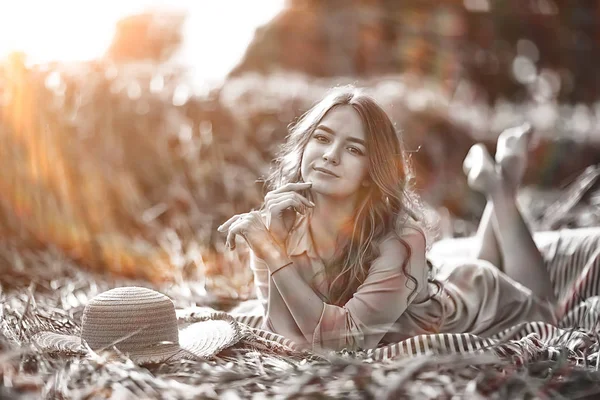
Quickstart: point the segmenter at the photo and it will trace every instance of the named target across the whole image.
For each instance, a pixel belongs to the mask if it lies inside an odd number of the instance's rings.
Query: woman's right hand
[[[284,217],[287,209],[301,214],[305,213],[308,207],[313,208],[314,204],[296,191],[310,188],[312,183],[303,183],[289,183],[279,188],[268,193],[265,197],[265,202],[264,209],[262,213],[265,220],[265,225],[275,240],[284,245],[288,235],[294,223],[295,218],[291,221]]]

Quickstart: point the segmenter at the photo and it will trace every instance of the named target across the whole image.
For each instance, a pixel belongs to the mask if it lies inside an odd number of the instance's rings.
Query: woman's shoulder
[[[426,248],[427,244],[427,237],[423,228],[416,222],[409,221],[403,225],[401,229],[397,230],[392,230],[385,235],[380,243],[383,246],[396,246],[400,245],[404,242],[406,242],[410,245]]]
[[[391,231],[383,237],[379,244],[380,257],[389,258],[396,260],[407,257],[409,253],[412,255],[416,253],[425,253],[426,249],[426,236],[422,228],[415,224],[406,224],[401,231]]]
[[[406,240],[417,245],[422,245],[425,249],[427,246],[427,237],[425,232],[423,228],[416,223],[409,222],[404,225],[400,233],[401,237]]]

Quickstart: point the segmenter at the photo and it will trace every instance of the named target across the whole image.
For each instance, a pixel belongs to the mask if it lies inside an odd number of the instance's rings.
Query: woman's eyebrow
[[[331,134],[334,135],[336,134],[334,130],[326,126],[327,125],[319,124],[316,129],[322,130]],[[348,137],[346,140],[350,142],[354,142],[363,145],[361,146],[366,146],[366,144],[364,140],[358,138],[352,137]]]

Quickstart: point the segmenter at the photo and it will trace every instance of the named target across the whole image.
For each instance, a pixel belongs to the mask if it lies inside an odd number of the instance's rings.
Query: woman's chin
[[[331,186],[326,183],[320,182],[316,180],[312,180],[312,185],[310,189],[313,193],[326,196],[330,196],[335,195],[335,190],[332,190]]]
[[[311,188],[311,192],[324,196],[342,200],[350,196],[349,194],[341,192],[334,187],[332,187],[333,185],[325,183],[321,183],[316,181],[312,181],[313,183]]]

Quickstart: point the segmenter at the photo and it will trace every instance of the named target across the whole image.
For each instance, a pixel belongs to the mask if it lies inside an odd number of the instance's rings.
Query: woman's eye
[[[326,143],[328,142],[328,138],[323,135],[315,135],[315,139],[318,141],[322,143]]]
[[[354,147],[349,147],[349,151],[353,154],[357,155],[361,155],[365,154],[359,149]]]

